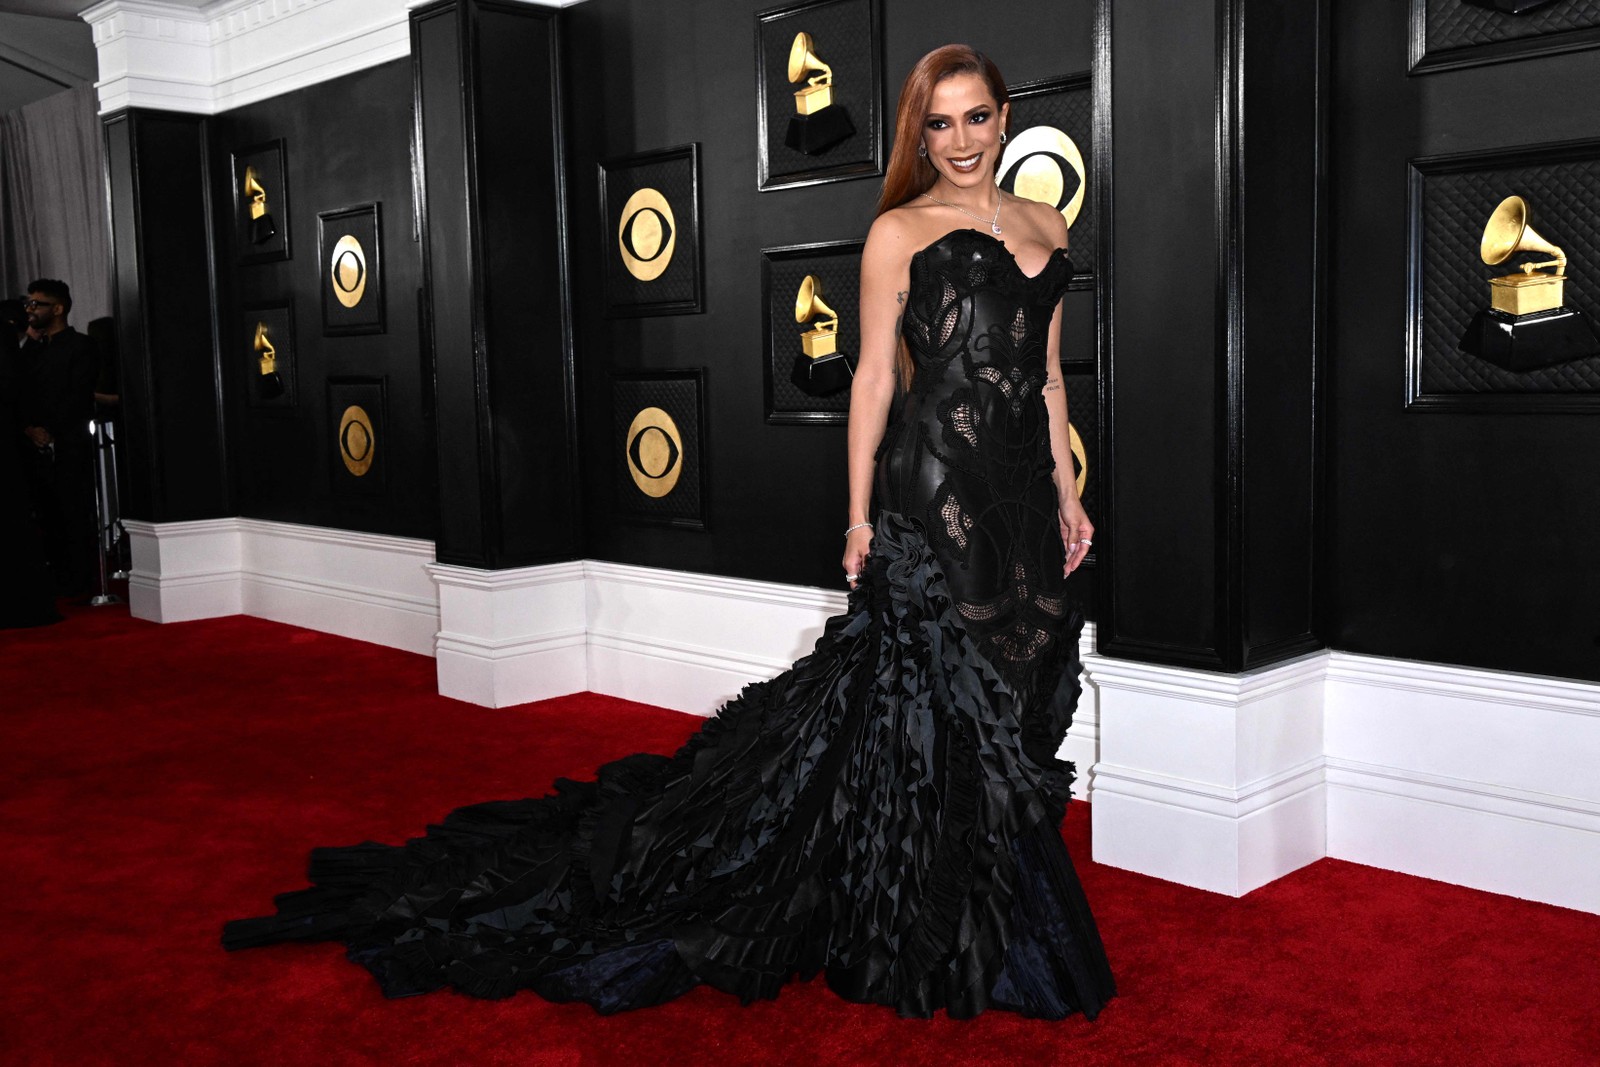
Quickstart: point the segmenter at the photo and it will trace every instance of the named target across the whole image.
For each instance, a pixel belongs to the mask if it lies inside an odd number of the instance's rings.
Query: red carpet
[[[9,1064],[719,1064],[1494,1064],[1600,1064],[1600,918],[1325,859],[1238,901],[1091,864],[1086,806],[1072,805],[1065,829],[1117,973],[1121,994],[1096,1022],[1037,1023],[994,1012],[971,1022],[898,1020],[890,1011],[840,1002],[819,982],[788,987],[780,999],[748,1008],[704,988],[662,1008],[603,1019],[584,1005],[552,1005],[527,994],[492,1004],[447,994],[389,1002],[336,945],[285,946],[225,955],[217,940],[224,919],[267,912],[272,893],[298,886],[309,846],[407,838],[455,805],[542,792],[556,775],[584,776],[595,764],[639,749],[672,750],[698,723],[693,717],[588,694],[497,712],[436,697],[431,659],[247,618],[156,627],[116,609],[76,609],[63,625],[1,634],[0,849],[5,858],[0,1061]]]

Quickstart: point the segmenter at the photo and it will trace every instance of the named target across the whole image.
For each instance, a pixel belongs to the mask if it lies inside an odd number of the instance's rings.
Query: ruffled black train
[[[1045,673],[1054,695],[1020,718],[1014,693],[976,651],[953,605],[940,567],[919,529],[887,513],[877,523],[872,557],[846,614],[831,620],[811,655],[774,680],[749,686],[672,757],[641,754],[606,764],[593,782],[558,781],[551,797],[466,806],[402,847],[371,844],[314,850],[308,875],[314,887],[277,897],[277,915],[230,922],[222,940],[231,949],[287,940],[340,940],[391,997],[448,987],[494,999],[527,987],[554,1001],[583,1000],[605,1014],[661,1003],[703,982],[748,1001],[776,996],[783,982],[824,972],[831,988],[850,1000],[891,1005],[902,1015],[924,1017],[941,1008],[960,1018],[996,1007],[1035,1017],[1094,1016],[1115,991],[1104,951],[1059,832],[1073,768],[1055,757],[1079,693],[1075,618]]]

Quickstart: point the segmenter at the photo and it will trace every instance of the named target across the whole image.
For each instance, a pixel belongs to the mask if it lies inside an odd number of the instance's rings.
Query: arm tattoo
[[[1053,375],[1048,377],[1043,391],[1047,392],[1052,391],[1059,391],[1062,387],[1061,381],[1059,377]]]
[[[903,306],[908,295],[908,290],[903,290],[896,293],[897,304]]]
[[[896,294],[897,304],[903,309],[897,315],[894,327],[894,336],[899,337],[902,328],[905,302],[908,295],[908,290],[900,291]]]

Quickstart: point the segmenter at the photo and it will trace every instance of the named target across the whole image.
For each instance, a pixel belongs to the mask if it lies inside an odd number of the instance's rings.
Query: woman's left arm
[[[1065,552],[1064,574],[1069,574],[1081,564],[1089,552],[1094,529],[1079,500],[1073,459],[1070,446],[1069,413],[1060,360],[1060,328],[1063,311],[1062,302],[1057,302],[1047,336],[1046,377],[1043,394],[1047,412],[1051,452],[1055,463],[1054,480],[1057,492],[1060,528]],[[1058,247],[1067,247],[1067,225],[1059,213],[1052,211],[1051,233]]]

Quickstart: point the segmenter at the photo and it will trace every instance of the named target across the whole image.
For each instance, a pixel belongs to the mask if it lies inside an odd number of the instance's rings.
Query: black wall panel
[[[1600,418],[1574,412],[1477,413],[1405,410],[1407,162],[1410,158],[1600,137],[1600,113],[1578,102],[1600,99],[1600,52],[1586,51],[1406,77],[1407,6],[1386,0],[1343,0],[1333,5],[1334,100],[1330,181],[1334,229],[1329,326],[1331,556],[1327,574],[1333,644],[1350,651],[1600,680],[1600,569],[1593,550],[1600,509],[1591,466],[1600,449]],[[1568,273],[1600,271],[1600,264],[1573,264]],[[1529,86],[1560,86],[1558,93],[1530,92]]]
[[[559,43],[556,13],[545,7],[491,0],[447,0],[412,13],[413,60],[420,108],[419,129],[427,214],[424,256],[433,316],[431,339],[438,390],[441,530],[436,549],[440,562],[502,569],[578,557],[583,523],[577,489],[576,410],[566,292]]]
[[[417,298],[421,280],[412,181],[412,80],[409,60],[399,60],[221,114],[213,119],[212,164],[220,302],[220,347],[239,514],[249,517],[424,538],[435,537],[436,507],[431,364],[421,343]],[[318,212],[374,202],[381,203],[383,288],[387,313],[384,333],[324,337],[321,292],[324,274],[318,251]],[[231,152],[282,137],[287,167],[291,259],[264,263],[240,263],[231,169]],[[376,443],[387,465],[381,492],[351,491],[330,461],[336,447],[337,415],[327,412],[326,381],[342,377],[382,377],[386,402],[383,438]],[[255,357],[240,326],[245,306],[288,298],[294,304],[297,402],[291,409],[249,406],[246,391],[256,387]]]
[[[113,219],[117,330],[125,397],[129,497],[124,503],[125,516],[159,523],[219,517],[231,513],[224,428],[215,355],[210,233],[207,222],[207,120],[199,116],[135,109],[108,116],[104,124]]]
[[[1217,13],[1213,4],[1112,4],[1112,101],[1115,185],[1112,210],[1117,278],[1128,279],[1115,294],[1113,321],[1116,351],[1111,408],[1114,461],[1112,631],[1121,655],[1159,654],[1173,648],[1175,658],[1220,667],[1218,608],[1217,469],[1223,414],[1218,405],[1219,343],[1223,338],[1216,157]]]
[[[706,0],[661,4],[643,0],[590,0],[565,11],[572,102],[569,129],[573,286],[590,557],[766,580],[842,587],[839,563],[847,505],[844,426],[772,426],[764,420],[760,248],[864,238],[882,181],[876,177],[761,193],[757,191],[754,14],[762,5]],[[609,236],[598,232],[597,165],[601,159],[690,142],[701,143],[707,310],[702,314],[636,319],[606,319],[601,304],[602,253]],[[616,462],[609,418],[609,371],[706,367],[708,512],[705,532],[631,524],[615,517],[611,465]],[[901,81],[915,59],[940,44],[961,40],[989,53],[1012,84],[1091,68],[1093,0],[1041,4],[1018,0],[973,5],[962,0],[884,0],[885,109],[892,116]],[[1094,293],[1068,293],[1062,351],[1070,358],[1095,359]],[[1093,610],[1092,574],[1080,572],[1075,593]],[[1074,259],[1092,260],[1089,250],[1074,250]]]

